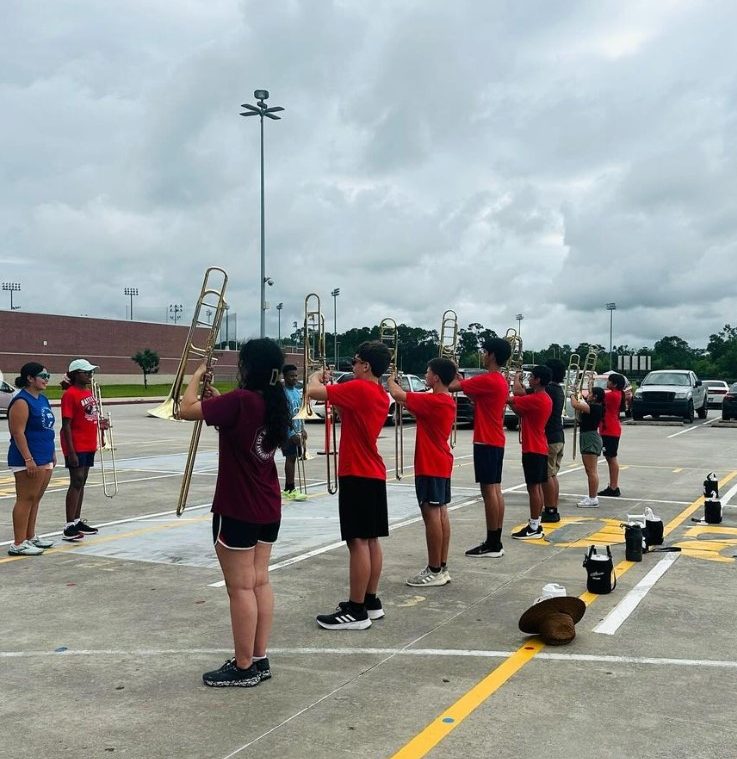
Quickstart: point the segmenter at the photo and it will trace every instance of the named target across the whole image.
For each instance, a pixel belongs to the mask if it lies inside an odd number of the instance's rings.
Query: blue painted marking
[[[53,651],[59,653],[68,650],[68,647],[64,646],[61,646],[57,648]]]
[[[454,718],[450,717],[446,717],[442,719],[442,722],[447,723],[453,723],[455,722]]]

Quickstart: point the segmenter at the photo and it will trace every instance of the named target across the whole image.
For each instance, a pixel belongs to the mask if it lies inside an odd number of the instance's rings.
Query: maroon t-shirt
[[[281,521],[281,495],[277,471],[274,459],[275,450],[266,450],[264,446],[265,426],[265,404],[262,395],[249,390],[237,389],[225,394],[201,401],[206,425],[219,427],[219,463],[216,487],[212,507],[212,512],[240,520],[257,524],[266,524]]]

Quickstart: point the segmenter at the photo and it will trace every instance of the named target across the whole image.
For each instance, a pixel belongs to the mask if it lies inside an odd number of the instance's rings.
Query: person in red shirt
[[[428,363],[424,381],[432,392],[407,392],[398,384],[395,373],[388,378],[388,390],[396,401],[401,402],[416,419],[417,423],[414,461],[415,489],[424,522],[428,555],[428,565],[420,573],[408,579],[405,584],[413,587],[442,586],[451,581],[447,568],[447,563],[450,537],[450,525],[447,506],[451,499],[451,479],[453,458],[448,441],[456,414],[455,401],[447,389],[458,372],[454,362],[446,358],[435,358]]]
[[[602,496],[620,497],[621,493],[618,485],[619,467],[617,456],[621,433],[620,412],[624,411],[625,405],[624,391],[625,379],[623,375],[616,373],[611,373],[608,378],[604,402],[604,414],[599,429],[603,444],[603,454],[607,462],[609,473],[609,485],[597,493]]]
[[[204,685],[216,687],[252,687],[272,676],[266,651],[272,625],[274,601],[268,568],[272,547],[278,536],[281,518],[281,492],[274,456],[276,449],[285,444],[291,419],[287,401],[280,380],[283,356],[278,344],[267,338],[249,340],[240,349],[238,388],[222,395],[209,385],[212,379],[204,363],[194,372],[181,400],[180,417],[186,420],[204,420],[206,424],[217,428],[219,440],[217,481],[211,510],[213,541],[228,592],[235,653],[221,668],[203,674]],[[203,378],[207,387],[202,400],[198,400],[197,393]]]
[[[508,383],[501,371],[511,355],[510,343],[501,338],[491,338],[483,344],[483,363],[488,373],[465,379],[456,379],[448,386],[451,392],[463,391],[474,403],[474,425],[473,440],[475,480],[479,483],[484,505],[487,535],[484,541],[465,552],[465,556],[498,558],[504,555],[501,537],[505,506],[501,486],[503,463],[506,439],[503,427],[503,415],[509,392]]]
[[[65,465],[69,471],[69,485],[66,497],[66,523],[62,535],[63,540],[71,542],[82,540],[85,535],[98,534],[98,529],[91,526],[81,519],[81,512],[84,496],[84,491],[90,468],[94,466],[95,456],[98,446],[98,425],[103,426],[105,422],[99,419],[99,411],[91,386],[94,371],[99,367],[84,359],[76,359],[70,363],[67,375],[62,383],[64,390],[61,400],[62,427],[60,437],[62,450],[65,458]]]
[[[346,541],[349,552],[349,571],[350,593],[348,601],[340,603],[334,613],[316,616],[317,625],[326,629],[365,629],[371,626],[372,620],[384,617],[384,611],[377,593],[383,559],[379,538],[388,535],[388,517],[386,491],[386,469],[377,447],[377,440],[389,412],[389,399],[380,382],[381,375],[388,369],[391,359],[389,348],[378,340],[360,343],[353,361],[354,380],[338,384],[324,384],[330,377],[322,371],[312,373],[306,392],[315,400],[327,400],[340,410],[341,428],[338,464],[339,492],[339,511],[341,538]]]
[[[522,465],[529,498],[530,515],[529,524],[512,534],[513,538],[523,540],[544,538],[541,518],[544,502],[543,485],[548,479],[548,442],[545,428],[553,408],[552,399],[545,389],[552,377],[551,369],[546,366],[535,366],[531,371],[529,383],[532,392],[528,393],[522,383],[522,372],[518,372],[514,377],[513,395],[509,397],[508,403],[520,418],[522,457]]]

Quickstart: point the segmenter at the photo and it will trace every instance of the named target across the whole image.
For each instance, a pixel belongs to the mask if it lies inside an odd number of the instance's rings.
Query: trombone
[[[580,398],[582,394],[584,382],[588,382],[590,394],[592,380],[595,374],[598,351],[590,346],[584,360],[583,368],[581,365],[580,354],[572,354],[569,360],[569,365],[566,380],[566,391],[575,393],[576,397]],[[579,414],[577,411],[574,416],[573,439],[573,461],[576,457],[577,445],[577,431],[579,420]]]
[[[96,404],[98,415],[97,436],[103,492],[106,497],[113,498],[118,492],[118,484],[112,424],[110,413],[104,414],[100,385],[92,378],[91,389]],[[107,421],[107,427],[103,428],[102,421]],[[110,474],[110,481],[108,477],[108,469]]]
[[[379,340],[389,348],[391,355],[389,374],[396,374],[398,380],[402,377],[398,369],[398,330],[395,320],[391,318],[383,318],[379,326]],[[395,438],[395,478],[400,481],[404,474],[403,415],[403,405],[396,400],[394,410]]]
[[[458,326],[457,315],[455,311],[448,309],[443,314],[441,323],[439,353],[439,357],[449,359],[458,365],[457,347],[458,335]],[[457,402],[455,392],[453,395],[456,406],[456,410],[449,443],[451,448],[455,448],[457,440]]]
[[[509,328],[506,332],[504,338],[510,346],[511,353],[506,365],[502,373],[507,381],[509,389],[509,393],[513,394],[514,378],[517,373],[523,371],[523,345],[521,337],[514,328]],[[520,440],[521,438],[521,428],[520,430]]]
[[[209,370],[214,360],[214,354],[222,320],[227,304],[224,297],[228,276],[222,268],[211,267],[206,270],[200,294],[195,306],[193,318],[172,387],[167,398],[161,405],[149,411],[148,415],[168,420],[178,420],[182,389],[189,361],[193,359],[204,360]],[[176,510],[177,516],[181,516],[185,508],[190,486],[203,422],[199,419],[194,424]],[[204,379],[197,395],[202,398],[208,379]],[[212,311],[213,315],[211,324],[203,317],[207,311]],[[203,328],[208,329],[205,336],[200,332]]]
[[[302,405],[293,418],[304,421],[313,418],[315,413],[310,404],[307,388],[310,374],[321,369],[327,371],[326,356],[325,321],[321,309],[320,297],[315,293],[310,293],[305,297],[304,310],[303,353],[303,390]],[[334,494],[338,491],[337,472],[337,435],[332,406],[328,400],[325,400],[325,437],[326,479],[327,489],[330,494]],[[297,469],[300,491],[306,493],[306,479],[303,456],[298,456]],[[314,345],[311,344],[311,336],[314,337]]]

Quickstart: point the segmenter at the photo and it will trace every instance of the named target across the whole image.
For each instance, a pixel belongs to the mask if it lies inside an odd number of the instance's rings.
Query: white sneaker
[[[406,585],[414,587],[439,586],[447,584],[450,580],[449,576],[441,570],[440,572],[436,573],[432,572],[428,566],[418,574],[406,580]]]
[[[452,579],[446,567],[441,569],[441,574],[445,577],[448,583],[449,583],[453,580]]]
[[[577,503],[578,508],[597,508],[599,505],[599,501],[598,497],[593,497],[585,496],[582,500]]]
[[[44,549],[53,547],[54,543],[53,541],[35,536],[29,540],[30,543],[38,548]]]
[[[26,540],[19,545],[11,544],[8,549],[8,555],[39,555],[44,553],[44,549],[33,545],[30,541]]]

